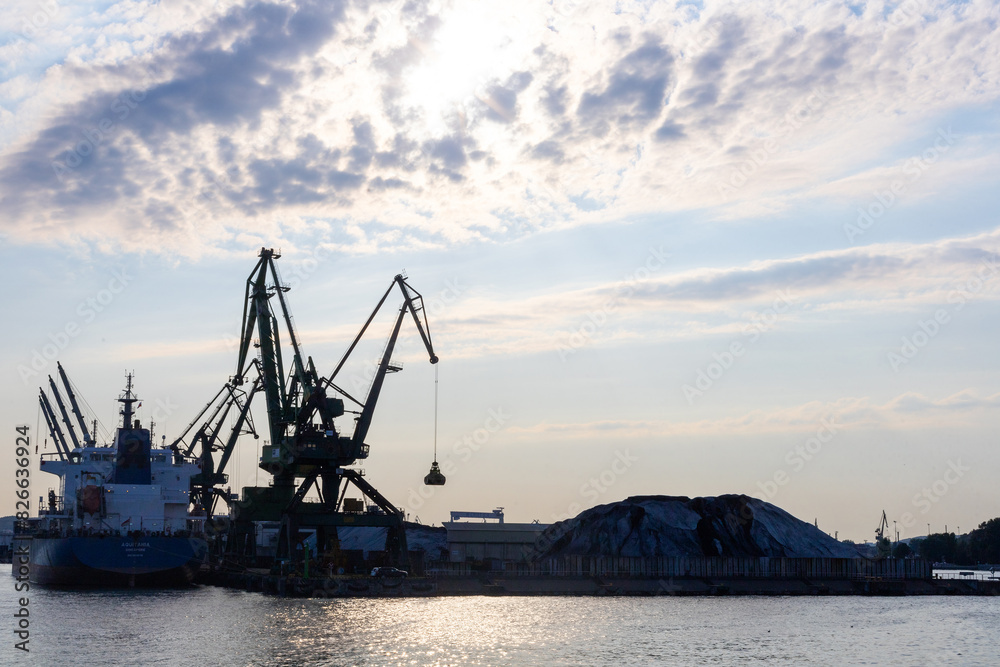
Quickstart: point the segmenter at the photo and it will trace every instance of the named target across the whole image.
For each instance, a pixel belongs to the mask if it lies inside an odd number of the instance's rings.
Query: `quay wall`
[[[424,577],[386,578],[352,575],[307,578],[294,575],[275,575],[263,570],[229,571],[203,571],[197,580],[201,583],[291,597],[417,597],[471,595],[609,595],[617,596],[694,595],[1000,595],[1000,580],[977,580],[934,579],[928,562],[915,560],[870,561],[863,559],[724,559],[634,559],[567,557],[549,563],[543,562],[508,571],[463,571],[461,567],[444,568]]]
[[[670,557],[648,558],[582,556],[565,556],[532,563],[501,562],[487,571],[512,576],[602,576],[732,578],[769,579],[804,578],[839,578],[846,579],[870,577],[889,579],[931,579],[933,564],[920,559],[811,558],[727,557]],[[430,568],[429,572],[441,576],[469,576],[485,570],[469,563],[448,563]]]

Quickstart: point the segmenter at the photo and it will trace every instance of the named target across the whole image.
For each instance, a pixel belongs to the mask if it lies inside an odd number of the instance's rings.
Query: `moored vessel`
[[[50,489],[36,517],[18,522],[15,527],[15,548],[29,549],[30,582],[66,586],[173,586],[189,584],[208,553],[204,532],[204,510],[191,511],[191,478],[200,472],[199,467],[168,448],[152,449],[150,430],[135,419],[133,406],[138,400],[132,390],[132,376],[128,375],[126,388],[119,400],[122,419],[111,446],[98,446],[88,433],[69,384],[60,368],[73,408],[83,430],[83,444],[77,438],[57,390],[55,398],[71,439],[67,440],[46,397],[42,394],[42,409],[57,449],[54,454],[42,454],[39,470],[59,477],[58,490]]]

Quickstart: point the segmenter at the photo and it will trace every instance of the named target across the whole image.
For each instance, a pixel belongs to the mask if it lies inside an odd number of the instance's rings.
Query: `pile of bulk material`
[[[569,555],[638,557],[859,557],[859,552],[854,546],[837,541],[811,524],[801,521],[773,504],[744,495],[729,494],[715,497],[637,496],[586,510],[574,518],[554,524],[540,537],[538,544],[543,547],[539,559]]]

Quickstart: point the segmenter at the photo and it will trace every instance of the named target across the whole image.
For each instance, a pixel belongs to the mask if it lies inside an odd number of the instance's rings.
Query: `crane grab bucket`
[[[438,462],[435,460],[432,464],[430,471],[424,478],[424,484],[430,486],[443,486],[446,482],[446,478],[441,472]]]

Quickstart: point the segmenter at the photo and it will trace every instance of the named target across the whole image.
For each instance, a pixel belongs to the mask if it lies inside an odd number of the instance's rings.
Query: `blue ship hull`
[[[30,582],[58,586],[103,587],[168,587],[189,585],[206,557],[208,547],[204,539],[192,537],[167,537],[78,536],[74,537],[33,537],[23,541],[29,545]]]

